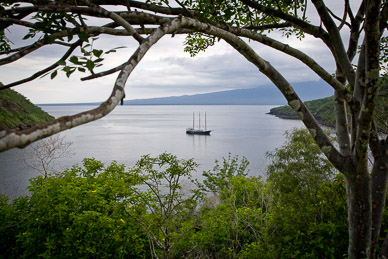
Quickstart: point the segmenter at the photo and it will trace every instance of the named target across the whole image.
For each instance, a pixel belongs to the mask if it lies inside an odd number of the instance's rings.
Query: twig
[[[76,48],[82,44],[82,42],[83,41],[79,40],[72,44],[71,44],[70,48],[67,51],[59,60],[50,66],[36,73],[29,77],[12,83],[2,86],[0,86],[0,90],[1,90],[13,87],[24,83],[29,82],[50,71],[54,69],[59,66],[60,61],[65,61],[71,54]]]

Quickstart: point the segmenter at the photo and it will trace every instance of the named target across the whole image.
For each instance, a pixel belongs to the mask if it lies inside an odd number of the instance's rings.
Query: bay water
[[[83,157],[94,158],[108,164],[113,160],[131,167],[144,155],[156,156],[164,152],[172,153],[181,159],[193,158],[199,165],[193,176],[201,177],[202,171],[212,169],[215,164],[215,160],[220,160],[224,157],[228,157],[229,153],[233,156],[246,157],[250,163],[249,167],[250,175],[262,175],[268,162],[265,157],[266,151],[271,151],[283,144],[285,131],[302,127],[302,123],[297,120],[285,120],[266,114],[274,106],[260,105],[211,105],[207,106],[173,105],[158,105],[146,106],[128,105],[118,107],[104,118],[60,133],[66,141],[71,142],[72,156],[56,160],[56,170],[62,170],[75,164],[81,164]],[[21,162],[21,158],[26,149],[13,149],[0,153],[0,193],[6,194],[12,198],[27,193],[26,188],[29,184],[29,179],[40,174]],[[55,117],[74,114],[94,107],[82,105],[57,105],[40,107]],[[200,135],[186,135],[185,130],[193,124],[193,111],[196,116],[194,127],[198,127],[198,113],[201,112],[201,127],[205,125],[204,116],[206,111],[207,123],[207,129],[213,130],[210,136]]]

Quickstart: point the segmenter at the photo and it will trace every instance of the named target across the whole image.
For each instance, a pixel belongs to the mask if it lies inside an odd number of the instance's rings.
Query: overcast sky
[[[226,43],[221,41],[206,51],[193,58],[183,51],[184,47],[183,42],[185,37],[180,34],[174,37],[166,36],[149,51],[128,79],[126,87],[126,100],[135,99],[204,93],[235,89],[259,87],[271,83],[255,67]],[[63,103],[96,102],[103,101],[110,95],[117,73],[107,77],[85,82],[79,80],[84,74],[74,73],[68,80],[64,73],[60,73],[53,81],[48,76],[14,88],[35,103]],[[67,50],[58,46],[42,47],[38,52],[31,54],[16,62],[0,67],[0,80],[5,84],[27,77],[53,63]],[[281,53],[260,44],[250,42],[251,46],[277,69],[292,83],[318,80],[318,77],[300,62]],[[121,46],[127,47],[106,56],[104,70],[118,65],[126,61],[137,47],[137,43],[128,37],[118,38],[103,36],[95,44],[97,48],[108,49]],[[319,40],[307,35],[302,41],[294,39],[282,39],[282,41],[303,51],[308,54],[331,73],[335,70],[333,59],[327,49]],[[20,43],[18,39],[22,33],[21,28],[12,28],[7,35],[13,42]],[[330,6],[340,17],[343,9],[342,1],[330,0]],[[311,21],[317,21],[317,16],[311,11],[309,17]],[[279,32],[269,35],[279,39]],[[356,6],[359,1],[350,1]]]

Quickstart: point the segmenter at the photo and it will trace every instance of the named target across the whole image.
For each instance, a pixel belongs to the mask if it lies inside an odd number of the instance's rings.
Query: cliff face
[[[53,117],[32,103],[22,95],[12,89],[0,90],[0,127],[12,129],[21,129],[29,127],[33,125],[45,122],[54,119]]]

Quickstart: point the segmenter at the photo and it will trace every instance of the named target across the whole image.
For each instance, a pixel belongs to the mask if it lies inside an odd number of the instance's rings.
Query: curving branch
[[[127,4],[132,8],[136,8],[162,14],[169,15],[181,15],[185,16],[185,13],[186,15],[188,10],[190,12],[192,16],[196,16],[195,12],[194,11],[177,7],[168,7],[151,4],[138,1],[124,0],[121,1],[121,2],[123,6],[127,6]],[[93,4],[100,5],[118,5],[115,2],[106,0],[90,0]]]
[[[365,1],[363,1],[360,6],[355,17],[353,15],[352,11],[350,7],[348,9],[348,13],[350,17],[351,23],[351,29],[349,38],[349,42],[347,52],[347,56],[351,62],[354,58],[357,52],[358,44],[360,36],[360,28],[361,24],[363,21],[365,13]]]
[[[0,60],[0,66],[11,63],[18,60],[23,57],[32,52],[35,51],[45,45],[52,44],[48,38],[44,38],[44,39],[39,40],[32,44],[21,49],[16,53]],[[71,34],[71,30],[67,28],[67,30],[52,34],[53,36],[51,37],[55,38],[59,38],[67,36]]]
[[[341,97],[345,99],[349,102],[353,101],[352,100],[352,96],[346,87],[323,68],[313,59],[303,52],[288,45],[261,34],[256,33],[249,30],[235,28],[231,28],[230,31],[237,35],[241,36],[257,41],[270,47],[280,51],[293,57],[299,60],[309,67],[312,70],[337,91],[340,93]]]
[[[22,84],[29,82],[45,74],[59,66],[59,63],[66,60],[78,46],[82,45],[82,41],[80,40],[76,41],[78,42],[73,43],[63,56],[56,62],[50,66],[42,70],[37,72],[31,76],[27,78],[2,86],[0,86],[0,90],[2,90],[16,86]]]
[[[292,26],[292,24],[288,22],[284,22],[282,23],[278,23],[265,25],[259,26],[247,26],[243,27],[244,29],[259,30],[265,30],[278,29],[290,27]]]
[[[106,10],[106,9],[94,4],[87,0],[83,0],[80,2],[83,2],[87,4],[88,6],[93,7],[97,9],[99,9],[106,15],[108,14],[111,19],[116,23],[121,26],[131,34],[139,43],[140,45],[143,41],[144,43],[144,38],[140,36],[132,26],[132,25],[119,15],[117,13]]]
[[[347,15],[348,13],[349,3],[348,1],[350,0],[346,0],[345,2],[345,6],[343,16],[342,18],[339,17],[333,12],[328,8],[327,9],[330,15],[341,23],[340,24],[338,27],[338,30],[341,30],[344,25],[347,25],[350,29],[351,27],[351,26],[346,20]]]
[[[106,101],[96,108],[91,110],[74,115],[61,117],[52,121],[35,126],[22,131],[8,130],[0,130],[0,152],[15,147],[23,147],[35,141],[74,127],[96,120],[110,113],[124,96],[124,90],[125,84],[129,76],[136,66],[141,60],[150,48],[167,33],[170,33],[179,29],[181,21],[175,18],[170,24],[166,24],[161,26],[145,39],[145,40],[137,49],[127,62],[120,72],[117,78],[110,96]]]
[[[290,23],[294,26],[311,35],[318,38],[322,39],[324,43],[328,46],[331,46],[329,36],[326,31],[324,31],[321,27],[312,25],[306,22],[291,15],[281,12],[283,11],[273,9],[260,4],[258,2],[251,0],[240,0],[241,2],[258,11],[262,12],[266,14],[275,16],[280,18]]]
[[[0,17],[0,21],[3,23],[7,23],[8,25],[9,26],[14,25],[14,24],[23,26],[29,28],[38,28],[38,26],[36,26],[36,24],[29,22],[14,18],[12,18]]]
[[[81,81],[85,81],[94,79],[102,77],[115,73],[119,71],[124,67],[126,63],[124,63],[120,65],[108,70],[102,72],[96,73],[93,74],[85,77],[81,78]]]
[[[336,25],[332,19],[327,9],[322,0],[312,0],[313,3],[322,21],[328,32],[334,56],[336,57],[336,62],[340,65],[341,69],[346,75],[347,81],[353,89],[355,82],[355,73],[352,66],[351,62],[350,62],[344,47],[342,39],[338,29]]]

